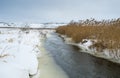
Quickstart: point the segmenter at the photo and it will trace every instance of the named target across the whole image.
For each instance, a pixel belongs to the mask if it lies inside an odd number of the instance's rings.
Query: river
[[[120,65],[115,63],[113,63],[107,60],[100,58],[95,57],[89,54],[82,52],[79,51],[79,48],[76,47],[71,45],[65,44],[62,38],[57,34],[53,32],[49,37],[45,39],[44,46],[47,52],[51,55],[53,55],[50,57],[53,57],[56,63],[66,72],[69,77],[70,78],[120,78]],[[62,76],[60,77],[62,78]]]

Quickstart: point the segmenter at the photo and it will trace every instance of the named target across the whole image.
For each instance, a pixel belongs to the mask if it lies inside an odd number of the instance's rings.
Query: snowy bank
[[[33,75],[37,74],[38,68],[38,62],[37,58],[39,54],[40,56],[40,49],[39,51],[38,47],[40,44],[41,33],[40,32],[42,31],[31,30],[25,31],[18,29],[14,30],[10,29],[0,29],[0,44],[1,42],[0,47],[0,78],[29,78],[29,75]]]
[[[76,46],[80,48],[80,52],[83,52],[88,53],[94,56],[102,58],[109,60],[113,62],[120,63],[120,51],[118,48],[117,50],[113,49],[112,50],[108,49],[99,49],[95,47],[90,47],[94,45],[92,44],[94,44],[98,41],[97,40],[89,39],[83,39],[82,42],[76,43],[71,39],[73,38],[70,38],[65,35],[61,35],[59,34],[64,40],[66,44],[68,44]]]
[[[59,67],[51,56],[45,49],[43,45],[44,45],[44,43],[45,39],[51,37],[51,32],[54,32],[54,30],[29,30],[15,29],[11,29],[3,28],[5,29],[0,29],[0,63],[0,78],[62,78],[68,78],[67,74]]]

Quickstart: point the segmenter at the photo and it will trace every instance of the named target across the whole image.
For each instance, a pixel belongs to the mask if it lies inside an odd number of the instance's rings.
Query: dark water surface
[[[52,33],[52,36],[46,39],[45,41],[45,45],[44,45],[46,49],[46,50],[50,52],[54,58],[57,64],[61,66],[61,69],[62,67],[64,71],[68,74],[69,78],[120,78],[120,65],[118,64],[113,63],[104,59],[99,58],[92,56],[91,55],[86,53],[80,52],[78,48],[71,45],[65,44],[63,40],[55,33]]]

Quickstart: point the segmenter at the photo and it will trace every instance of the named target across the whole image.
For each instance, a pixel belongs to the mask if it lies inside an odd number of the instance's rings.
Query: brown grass
[[[61,26],[56,29],[56,32],[62,34],[67,35],[67,36],[72,38],[76,43],[80,42],[84,39],[94,39],[99,41],[92,46],[95,47],[100,47],[104,49],[104,48],[113,49],[120,49],[120,18],[117,19],[97,21],[93,19],[88,20],[90,19],[88,19],[84,21],[83,20],[79,22],[73,22],[73,21],[69,23],[69,24],[65,26]]]
[[[11,43],[13,42],[13,39],[9,39],[8,42]]]
[[[3,54],[5,55],[0,55],[0,58],[3,58],[10,55],[8,54]]]

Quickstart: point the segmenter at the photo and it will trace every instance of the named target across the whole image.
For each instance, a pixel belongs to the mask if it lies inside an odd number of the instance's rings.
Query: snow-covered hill
[[[12,23],[0,22],[0,27],[24,27],[37,28],[57,28],[55,27],[66,25],[66,23],[37,23],[39,24],[31,23]]]
[[[45,23],[43,24],[30,24],[29,27],[40,28],[56,28],[56,27],[65,25],[67,24],[59,23],[55,24],[57,23]]]

